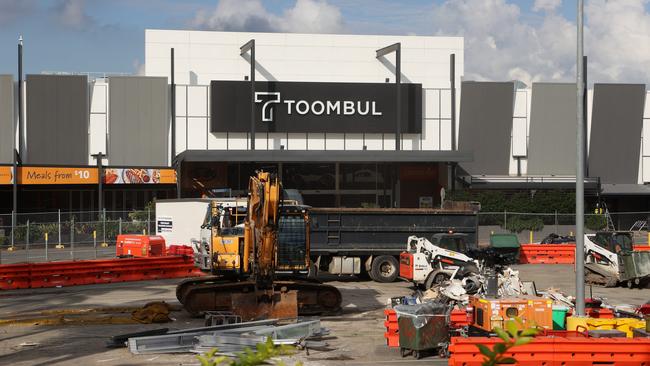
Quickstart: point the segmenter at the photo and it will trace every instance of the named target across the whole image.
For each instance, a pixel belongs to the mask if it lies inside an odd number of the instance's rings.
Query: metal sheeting
[[[576,176],[576,107],[577,93],[575,83],[533,83],[532,89],[528,168],[528,175],[567,175]]]
[[[461,167],[473,175],[507,175],[509,171],[511,134],[513,113],[514,93],[514,82],[462,82],[460,110],[459,147],[460,152],[473,152],[473,162],[461,163]]]
[[[589,176],[600,177],[602,183],[637,183],[638,181],[641,136],[643,121],[644,106],[646,93],[644,84],[595,84],[592,113],[591,135],[589,157]]]
[[[88,165],[88,135],[89,113],[88,90],[87,76],[73,75],[27,75],[26,80],[27,103],[26,126],[26,135],[27,153],[24,162],[32,164]]]
[[[13,75],[0,75],[0,164],[9,163],[13,162],[12,155],[12,145],[13,127],[12,125],[16,123],[14,117],[14,92]]]
[[[168,106],[168,92],[167,77],[110,77],[109,82],[109,120],[109,145],[108,158],[111,165],[148,166],[168,166],[168,141],[169,129]]]

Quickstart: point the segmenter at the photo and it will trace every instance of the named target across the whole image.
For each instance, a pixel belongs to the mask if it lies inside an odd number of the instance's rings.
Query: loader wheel
[[[373,260],[372,264],[371,273],[371,278],[378,282],[386,283],[395,281],[398,275],[399,269],[397,260],[392,256],[379,256]]]
[[[449,277],[446,273],[442,272],[432,272],[427,278],[425,282],[425,288],[428,289],[432,288],[434,285],[438,285],[449,279]]]

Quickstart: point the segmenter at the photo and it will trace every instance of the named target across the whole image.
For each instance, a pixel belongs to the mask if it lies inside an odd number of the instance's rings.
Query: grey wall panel
[[[13,161],[12,156],[12,143],[13,129],[12,125],[16,123],[14,117],[14,84],[12,75],[0,75],[0,164],[10,163]]]
[[[26,141],[27,153],[25,161],[30,164],[47,164],[88,165],[88,132],[89,116],[88,87],[87,76],[53,75],[27,75],[26,82],[27,99],[26,134]]]
[[[644,105],[646,93],[644,84],[594,84],[594,91],[589,159],[589,177],[600,177],[602,183],[625,183],[636,184],[638,179],[641,137],[643,122]]]
[[[461,90],[459,137],[459,151],[473,152],[474,161],[470,163],[461,163],[461,167],[471,174],[500,175],[505,175],[509,173],[510,150],[514,95],[514,84],[510,82],[463,82]]]
[[[533,83],[532,89],[528,165],[527,174],[532,175],[575,175],[576,171],[576,105],[577,93],[575,84],[567,83]]]
[[[109,82],[109,164],[114,165],[137,166],[168,166],[168,137],[169,129],[168,106],[168,92],[167,77],[110,77]]]

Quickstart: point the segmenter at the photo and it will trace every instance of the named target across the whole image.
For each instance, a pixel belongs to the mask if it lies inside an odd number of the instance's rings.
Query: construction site
[[[586,80],[587,58],[578,52],[576,83],[471,81],[464,77],[464,37],[225,32],[146,29],[145,34],[145,70],[143,75],[23,73],[23,39],[18,40],[18,79],[0,74],[0,365],[260,365],[391,365],[430,364],[465,366],[509,364],[559,366],[650,365],[650,140],[650,95],[645,84],[590,83]],[[626,141],[611,150],[611,141]]]

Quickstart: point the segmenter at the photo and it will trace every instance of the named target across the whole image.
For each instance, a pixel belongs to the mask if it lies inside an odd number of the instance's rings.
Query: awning
[[[602,184],[602,189],[601,194],[604,195],[650,195],[650,185],[632,184]]]
[[[471,175],[458,177],[474,189],[575,189],[575,176],[534,175],[518,176],[477,175]],[[585,177],[584,182],[585,190],[596,193],[599,188],[599,178]]]
[[[468,162],[473,160],[473,152],[446,151],[368,150],[187,150],[176,156],[176,162],[355,162],[359,163],[372,162]]]

